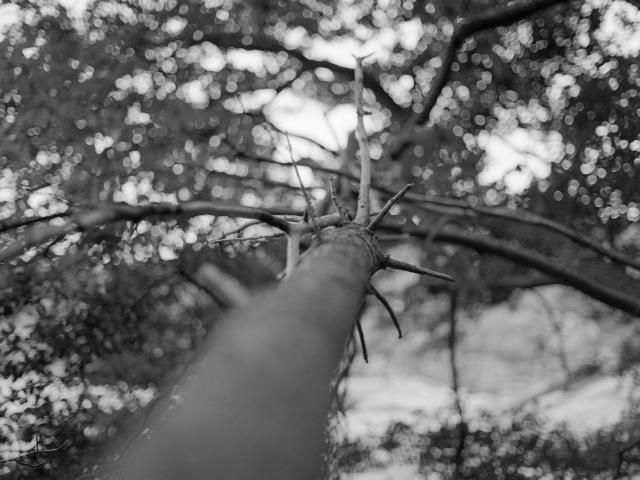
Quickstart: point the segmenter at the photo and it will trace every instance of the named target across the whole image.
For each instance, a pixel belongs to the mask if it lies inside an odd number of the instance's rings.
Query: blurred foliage
[[[99,447],[120,432],[121,440],[139,435],[146,427],[147,408],[161,395],[177,394],[169,387],[179,379],[194,360],[195,354],[220,311],[210,298],[180,274],[179,269],[194,272],[198,264],[194,263],[193,252],[185,251],[181,266],[174,262],[139,262],[128,264],[103,263],[84,252],[64,256],[60,265],[53,265],[45,258],[20,265],[13,271],[12,286],[2,290],[5,311],[0,328],[0,370],[2,394],[0,434],[4,457],[11,458],[35,448],[37,438],[39,450],[70,446],[54,454],[34,456],[25,460],[26,464],[43,463],[42,467],[17,466],[13,478],[74,478],[95,463],[107,462],[113,452],[101,452]],[[212,251],[198,259],[215,263],[248,285],[257,286],[273,279],[274,273],[261,259],[275,255],[272,248],[257,247],[253,252],[233,252],[233,258],[220,251]]]
[[[418,26],[416,43],[392,34],[388,54],[381,51],[366,71],[381,87],[366,90],[373,128],[371,143],[377,182],[394,187],[412,181],[416,192],[491,206],[526,207],[633,255],[640,253],[639,235],[632,225],[640,219],[638,109],[640,78],[637,56],[602,28],[604,16],[634,32],[632,7],[622,2],[568,2],[510,27],[483,32],[467,40],[457,54],[450,79],[432,113],[433,124],[399,162],[390,160],[385,151],[412,109],[424,100],[457,15],[478,13],[505,2],[336,1],[258,1],[94,0],[85,11],[72,13],[54,1],[14,0],[17,17],[0,38],[0,216],[40,216],[107,201],[141,204],[151,201],[219,200],[254,206],[301,208],[304,204],[290,167],[260,162],[258,157],[279,158],[265,106],[283,91],[295,94],[299,102],[320,100],[327,108],[351,102],[350,77],[338,66],[310,61],[314,43],[340,50],[342,42],[364,45],[376,37]],[[49,456],[38,455],[39,468],[4,463],[0,468],[17,478],[71,478],[100,462],[99,446],[120,431],[144,424],[146,404],[191,358],[219,313],[209,298],[180,275],[181,268],[193,273],[202,262],[213,261],[251,287],[258,287],[282,271],[282,242],[219,247],[210,243],[238,223],[207,217],[117,224],[55,240],[0,268],[0,380],[0,443],[18,451],[71,446]],[[520,425],[471,431],[465,471],[471,478],[514,478],[547,474],[603,475],[612,469],[594,439],[581,443],[571,437],[564,458],[543,457],[544,448],[560,443],[569,432],[545,432],[533,419],[522,419]],[[432,244],[424,249],[424,262],[456,275],[468,306],[505,300],[530,270],[457,247]],[[424,224],[450,224],[521,244],[570,265],[578,257],[575,246],[556,235],[492,218],[453,218],[427,213],[407,205],[397,216]],[[502,138],[506,144],[520,128],[543,140],[543,174],[524,163],[514,165],[504,178],[526,183],[523,191],[510,189],[508,181],[479,182],[486,161],[486,138]],[[455,428],[446,425],[423,447],[423,468],[449,472]],[[638,345],[631,338],[619,362],[623,371],[639,362]],[[439,287],[424,281],[406,295],[415,303]],[[326,167],[345,168],[335,156],[319,150],[312,159]],[[0,234],[0,249],[30,230],[25,227]],[[351,445],[348,464],[367,457]],[[618,445],[608,437],[599,447]],[[318,174],[313,185],[321,186],[325,178]],[[505,452],[494,458],[485,452]]]
[[[507,479],[554,479],[558,478],[621,479],[631,479],[640,474],[638,445],[628,440],[639,438],[638,418],[625,418],[621,424],[606,428],[581,436],[561,425],[549,426],[545,420],[527,413],[520,413],[508,421],[488,416],[478,419],[468,431],[456,474],[456,453],[459,447],[460,431],[458,424],[445,422],[436,430],[418,434],[411,426],[401,423],[393,424],[380,439],[368,439],[366,443],[349,441],[344,443],[338,451],[342,453],[337,460],[338,468],[348,472],[353,472],[386,467],[388,462],[404,463],[415,455],[419,455],[420,473],[425,478],[470,478],[482,480]]]

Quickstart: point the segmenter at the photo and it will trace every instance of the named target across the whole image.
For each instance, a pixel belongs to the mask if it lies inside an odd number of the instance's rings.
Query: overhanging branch
[[[90,209],[78,210],[72,213],[65,222],[55,225],[49,224],[37,226],[29,230],[19,239],[0,252],[0,262],[5,262],[19,255],[27,249],[42,245],[51,238],[64,236],[77,231],[83,231],[106,224],[124,220],[137,221],[151,217],[165,217],[211,215],[253,219],[272,226],[285,232],[289,231],[291,223],[264,209],[255,208],[203,201],[194,201],[180,204],[153,204],[138,206],[132,206],[120,204],[106,204]],[[330,215],[316,219],[320,228],[337,224],[342,220],[336,215]]]
[[[22,217],[16,218],[12,217],[0,221],[0,233],[11,230],[41,222],[51,220],[55,218],[64,217],[68,216],[70,213],[69,211],[65,211],[44,216],[40,216]]]
[[[576,268],[565,266],[556,260],[523,247],[516,246],[512,243],[458,229],[447,229],[437,232],[434,236],[435,241],[450,243],[464,246],[480,252],[492,254],[534,269],[556,279],[560,283],[570,286],[602,302],[636,316],[640,316],[640,297],[636,295],[631,295],[609,286],[603,282],[586,276]],[[428,238],[431,233],[428,228],[383,224],[378,227],[379,232],[402,233],[415,237],[424,239]]]

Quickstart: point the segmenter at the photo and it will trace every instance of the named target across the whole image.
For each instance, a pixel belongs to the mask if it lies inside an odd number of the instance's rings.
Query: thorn
[[[362,328],[360,319],[358,318],[356,322],[356,327],[360,343],[361,344],[363,357],[366,363],[368,363],[368,354],[365,340],[364,333]]]
[[[387,258],[383,263],[384,267],[397,270],[405,271],[422,275],[432,276],[432,277],[451,282],[456,282],[453,278],[446,274],[414,265],[391,258]]]
[[[398,337],[399,339],[403,338],[402,330],[398,320],[393,310],[388,302],[384,296],[370,283],[369,288],[371,292],[380,302],[386,310],[390,316],[395,327],[398,333]]]
[[[383,207],[378,213],[371,221],[367,227],[368,230],[373,230],[383,219],[392,207],[415,185],[410,183],[404,187],[390,199],[386,203]]]

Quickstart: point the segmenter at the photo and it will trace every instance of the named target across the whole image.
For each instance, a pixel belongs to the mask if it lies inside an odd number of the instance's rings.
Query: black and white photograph
[[[21,480],[640,480],[640,0],[0,0],[0,479]]]

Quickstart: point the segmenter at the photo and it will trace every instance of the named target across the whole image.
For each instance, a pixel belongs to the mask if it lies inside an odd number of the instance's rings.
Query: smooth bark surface
[[[319,473],[324,442],[323,428],[330,405],[329,383],[360,310],[370,276],[377,269],[381,254],[374,239],[362,228],[347,226],[323,234],[323,243],[311,249],[302,259],[293,276],[274,291],[254,300],[248,307],[237,312],[221,324],[214,332],[197,374],[186,387],[183,404],[164,421],[156,417],[151,424],[152,439],[140,441],[130,452],[124,468],[124,478],[137,480],[188,479],[243,479],[313,480]]]

